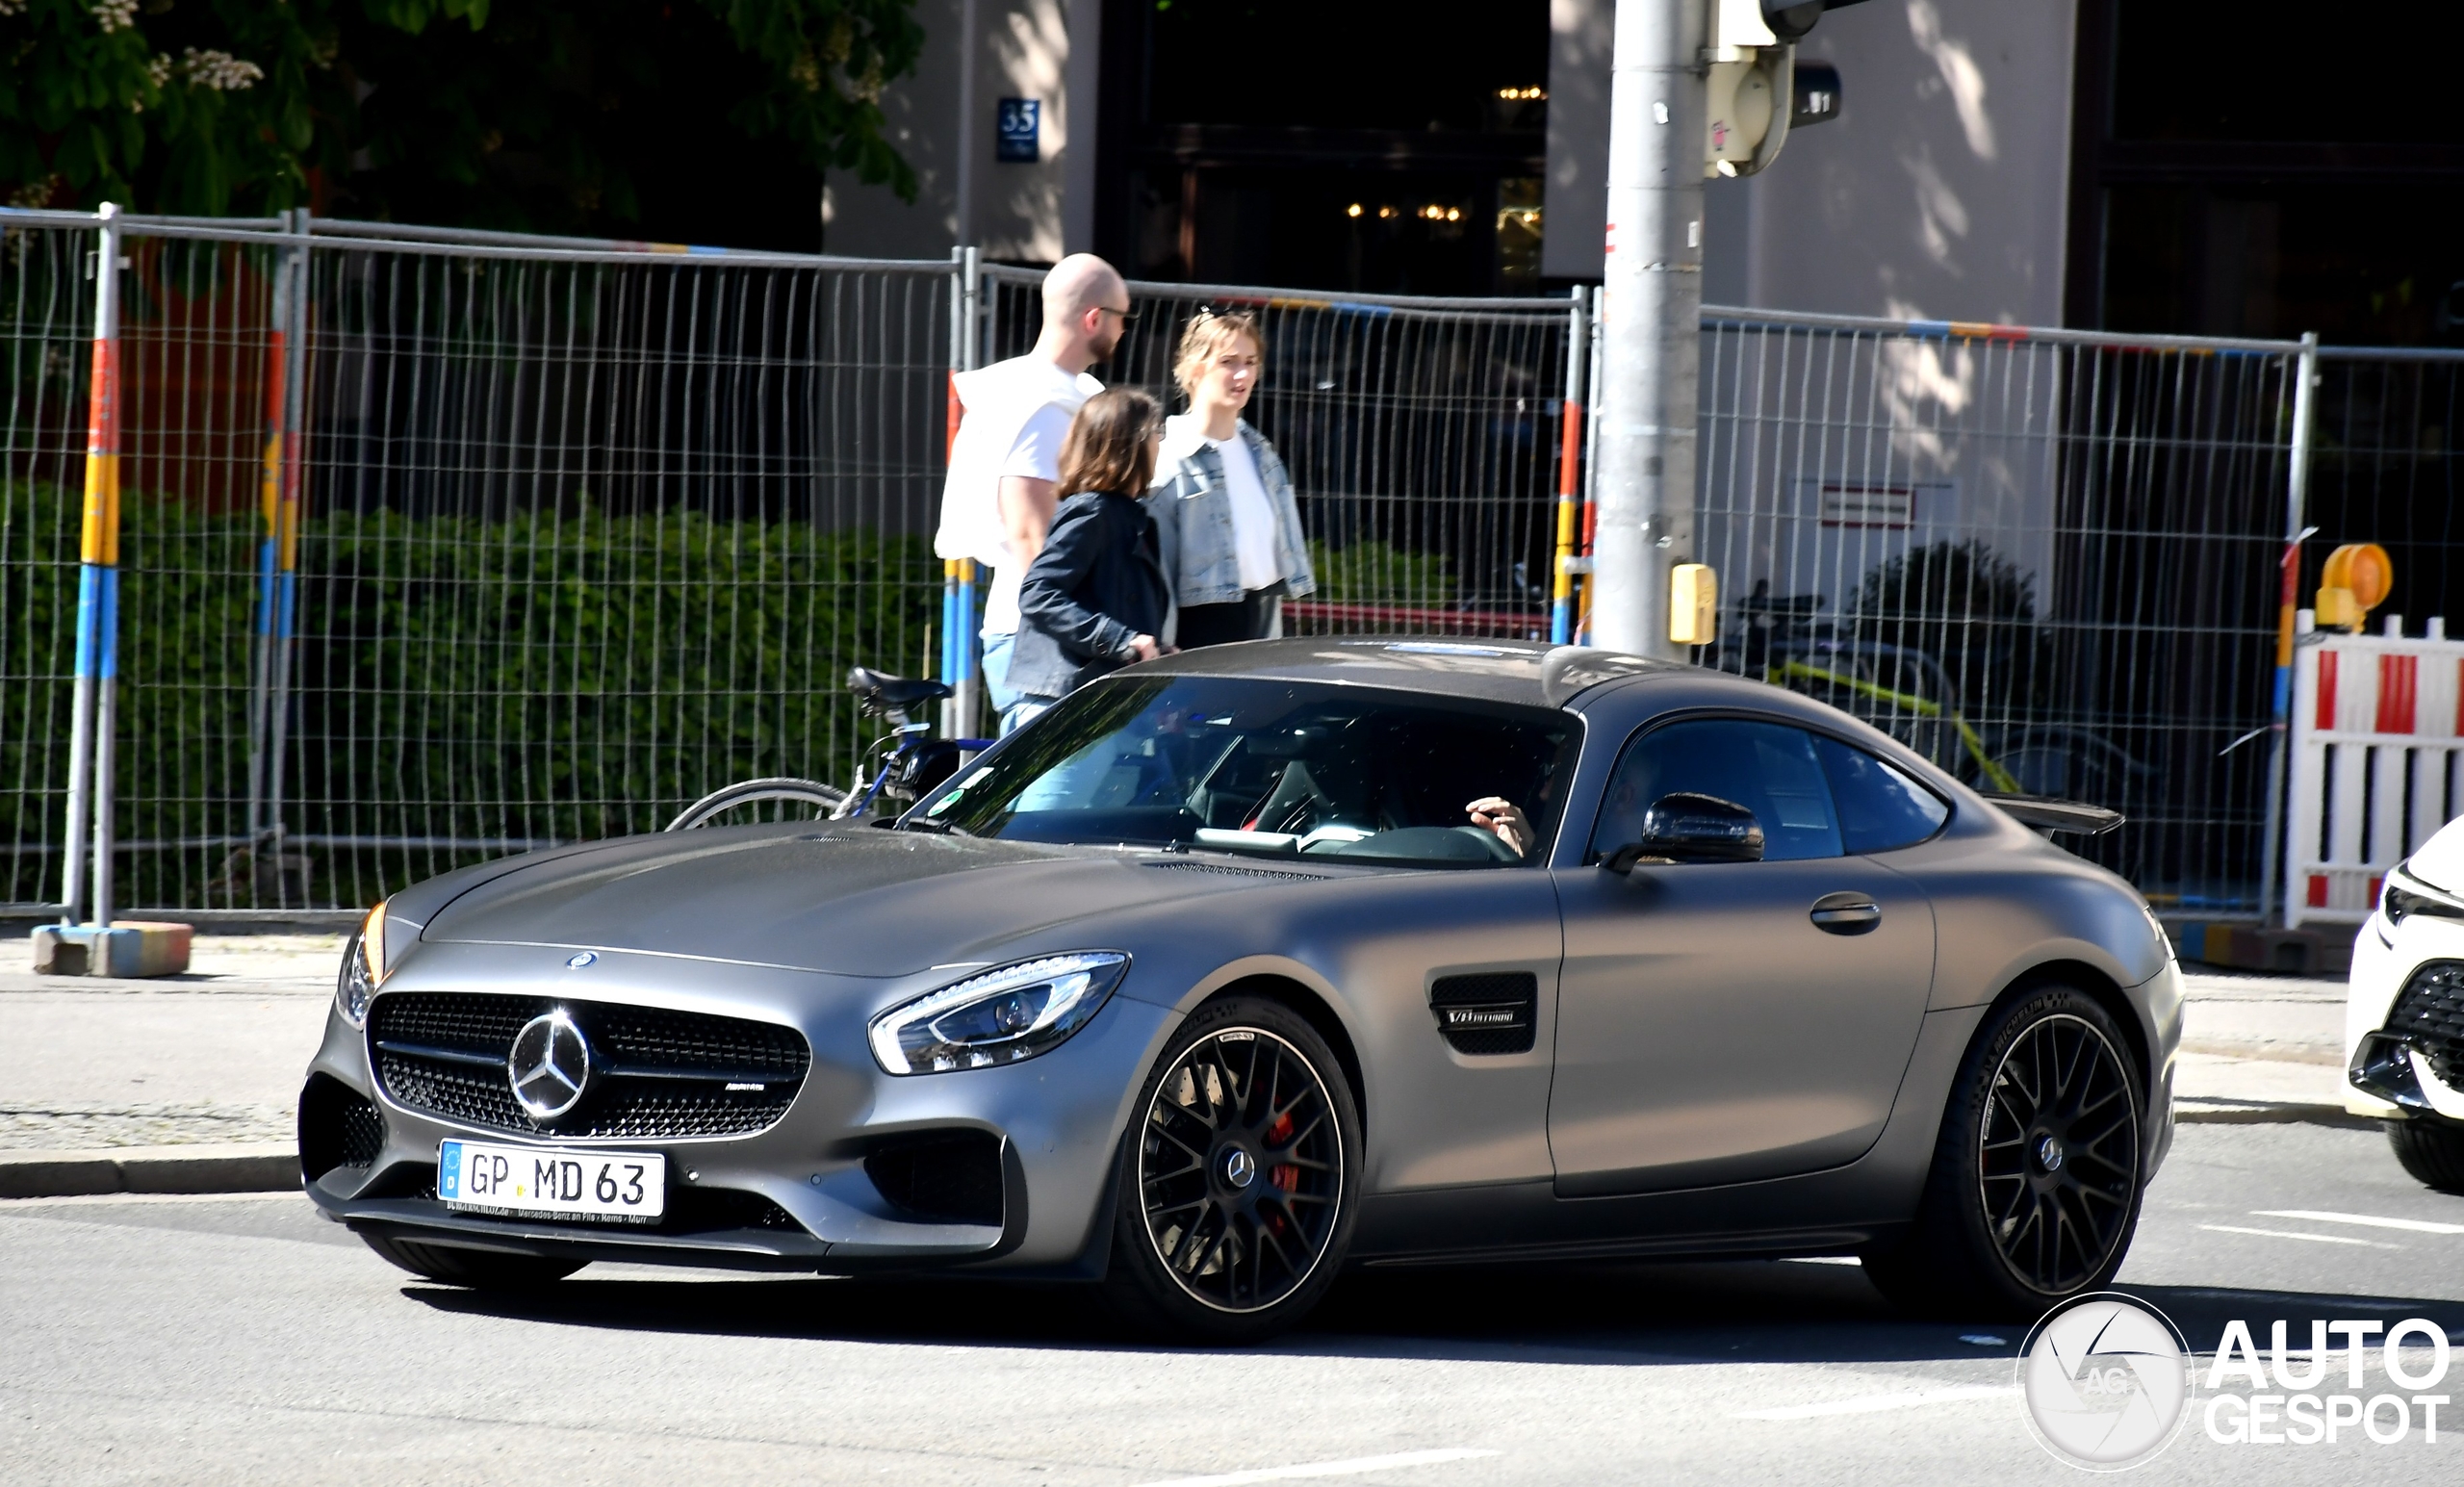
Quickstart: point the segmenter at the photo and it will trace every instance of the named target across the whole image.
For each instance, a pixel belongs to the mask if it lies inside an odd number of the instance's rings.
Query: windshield
[[[962,771],[908,820],[980,835],[1050,842],[1146,845],[1446,867],[1513,866],[1540,861],[1555,828],[1578,736],[1575,718],[1553,710],[1347,686],[1242,678],[1156,677],[1101,681],[1072,694],[976,767]]]

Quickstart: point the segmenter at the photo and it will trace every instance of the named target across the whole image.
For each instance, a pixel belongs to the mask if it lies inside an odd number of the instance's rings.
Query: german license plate
[[[660,1154],[594,1152],[487,1144],[449,1139],[440,1143],[438,1197],[446,1206],[460,1211],[507,1216],[541,1216],[604,1221],[654,1222],[664,1211],[665,1159]]]

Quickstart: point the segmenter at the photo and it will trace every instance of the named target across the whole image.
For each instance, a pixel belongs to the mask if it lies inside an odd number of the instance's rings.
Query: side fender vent
[[[1454,1050],[1469,1055],[1499,1055],[1529,1052],[1534,1046],[1537,978],[1531,971],[1451,976],[1437,979],[1430,989],[1430,1006],[1440,1031]]]

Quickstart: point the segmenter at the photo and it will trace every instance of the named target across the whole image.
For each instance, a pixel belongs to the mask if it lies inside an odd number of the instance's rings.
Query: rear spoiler
[[[2107,833],[2123,824],[2126,818],[2118,811],[2079,802],[2035,797],[1987,793],[1983,797],[2024,825],[2046,832],[2074,833],[2093,835]]]

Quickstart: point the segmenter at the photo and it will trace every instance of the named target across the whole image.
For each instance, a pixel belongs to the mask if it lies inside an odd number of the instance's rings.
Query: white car
[[[2356,1114],[2385,1117],[2393,1149],[2408,1173],[2436,1190],[2464,1193],[2464,817],[2446,826],[2386,876],[2378,907],[2356,940],[2350,970],[2347,1015],[2347,1106]]]

